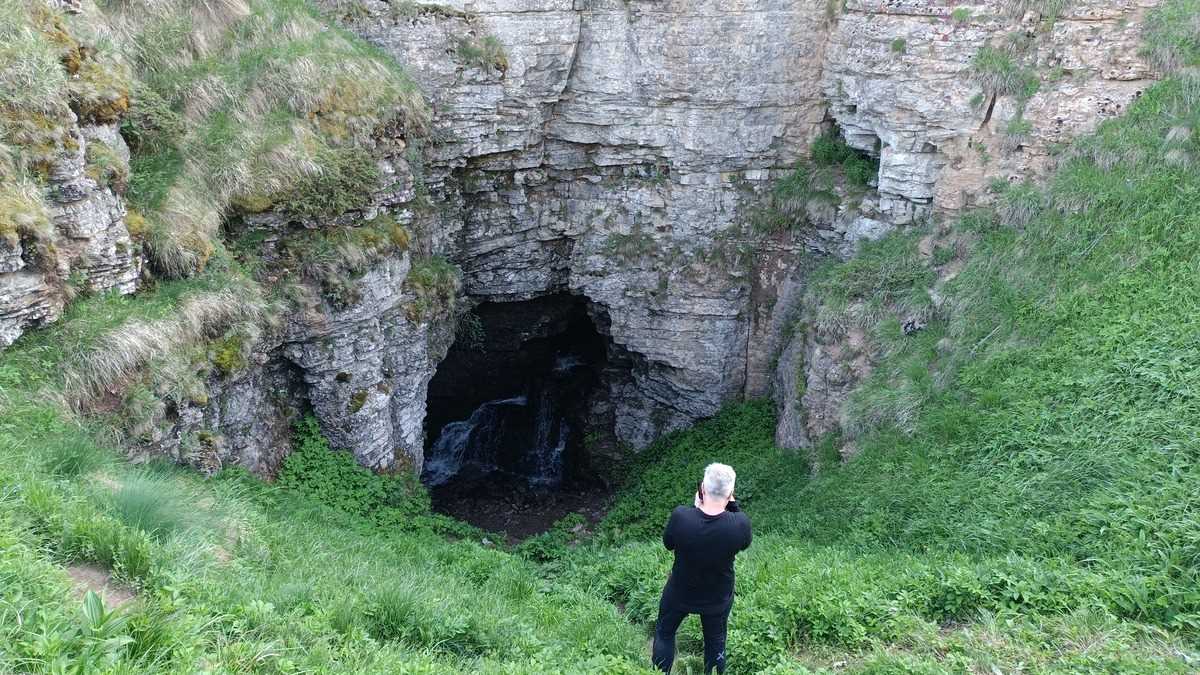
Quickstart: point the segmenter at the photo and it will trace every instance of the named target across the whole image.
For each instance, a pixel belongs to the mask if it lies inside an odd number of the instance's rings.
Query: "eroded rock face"
[[[301,370],[310,404],[332,446],[352,450],[359,463],[375,469],[393,469],[397,461],[419,469],[423,460],[424,422],[427,384],[449,345],[448,336],[438,335],[436,324],[411,320],[404,302],[410,299],[402,285],[410,270],[408,257],[386,260],[357,281],[364,297],[351,307],[326,313],[312,313],[290,326],[283,350],[284,356]]]
[[[585,296],[601,314],[612,341],[645,364],[613,382],[607,398],[619,440],[639,448],[666,431],[711,414],[746,388],[750,270],[735,251],[743,235],[746,184],[768,180],[769,169],[787,166],[803,155],[825,116],[818,80],[827,19],[824,3],[763,0],[753,2],[609,0],[528,0],[518,3],[483,0],[396,17],[381,3],[366,3],[375,15],[348,25],[406,65],[436,104],[435,134],[425,178],[439,200],[453,207],[442,223],[439,248],[464,268],[464,292],[481,300],[521,300],[565,291]],[[464,40],[478,43],[491,37],[503,46],[503,63],[481,63],[461,46]]]
[[[207,402],[186,402],[151,444],[155,449],[207,472],[236,463],[262,475],[274,475],[290,449],[291,424],[302,414],[311,413],[334,448],[350,451],[361,465],[378,470],[420,470],[423,460],[427,384],[453,340],[453,318],[444,308],[431,312],[417,311],[417,292],[408,284],[416,252],[402,249],[380,257],[354,276],[343,298],[323,297],[310,281],[310,294],[285,311],[286,322],[260,336],[250,364],[234,373],[209,377]],[[255,232],[261,241],[258,252],[271,268],[266,285],[294,281],[302,275],[280,251],[290,238],[314,234],[324,229],[366,227],[382,216],[416,233],[431,230],[414,208],[416,189],[403,142],[385,138],[375,149],[381,179],[365,207],[327,218],[299,218],[282,210],[244,215],[229,226],[237,232]],[[428,242],[412,241],[426,249]]]
[[[433,130],[416,150],[425,158],[419,171],[407,163],[403,146],[378,152],[385,181],[368,208],[321,223],[292,223],[285,214],[245,215],[245,225],[284,237],[289,227],[355,227],[385,211],[412,228],[420,254],[443,254],[463,269],[462,293],[476,301],[517,301],[566,293],[584,297],[597,328],[612,340],[608,360],[592,408],[620,443],[637,449],[667,431],[712,414],[731,398],[775,394],[781,409],[780,445],[800,448],[838,427],[845,399],[868,370],[851,336],[819,336],[795,329],[807,268],[816,256],[852,257],[860,244],[937,213],[951,213],[985,199],[988,180],[1034,178],[1051,165],[1054,146],[1121,112],[1154,77],[1137,55],[1142,18],[1154,0],[1077,0],[1057,20],[1013,13],[1008,2],[980,0],[968,5],[922,0],[849,0],[841,13],[828,0],[448,0],[439,4],[361,0],[343,20],[347,27],[396,57],[434,105]],[[209,383],[210,399],[174,412],[174,426],[156,441],[167,453],[206,469],[233,463],[271,474],[287,451],[289,423],[310,408],[333,443],[372,468],[421,467],[427,385],[453,338],[452,318],[415,315],[408,280],[416,251],[379,259],[354,282],[354,302],[338,304],[322,299],[264,337],[250,366]],[[55,167],[54,218],[68,263],[50,270],[32,269],[30,251],[0,239],[0,345],[7,345],[26,327],[56,319],[65,300],[58,284],[76,272],[93,290],[135,287],[141,257],[132,253],[120,197],[85,174],[85,144],[104,141],[119,156],[125,151],[114,126],[78,129],[79,149]],[[750,232],[750,214],[772,181],[807,155],[809,142],[835,121],[851,146],[879,156],[877,186],[852,207],[814,215],[807,230],[766,236]],[[1019,65],[1037,77],[1036,93],[985,92],[973,63],[983,45],[1005,46],[1009,33],[1020,36]],[[426,192],[435,209],[418,214],[417,191]]]
[[[59,148],[47,171],[46,200],[52,226],[46,242],[36,245],[27,239],[16,243],[0,240],[0,348],[8,346],[30,328],[56,321],[73,291],[67,284],[75,285],[75,290],[98,292],[114,290],[124,294],[136,291],[143,258],[130,236],[125,223],[126,208],[120,196],[89,169],[86,158],[89,144],[105,144],[116,157],[128,158],[128,151],[115,125],[80,125],[76,123],[67,129],[64,146]]]
[[[1049,17],[1019,8],[1035,4],[990,0],[963,4],[910,0],[881,3],[870,0],[850,0],[829,39],[821,85],[831,112],[851,145],[880,155],[880,210],[891,225],[903,225],[937,212],[953,212],[986,199],[988,182],[996,177],[1015,182],[1038,178],[1049,169],[1056,146],[1093,129],[1103,120],[1120,114],[1156,77],[1139,54],[1143,20],[1148,9],[1160,3],[1155,0],[1082,0],[1067,3],[1060,17]],[[975,58],[985,46],[1000,51],[1023,78],[1031,78],[1036,92],[989,89]]]
[[[1068,3],[1060,17],[1045,17],[1016,3],[991,1],[960,4],[907,0],[883,3],[851,0],[828,41],[822,86],[833,116],[851,146],[879,154],[878,194],[861,209],[871,217],[841,214],[824,234],[836,244],[827,251],[844,259],[854,254],[854,239],[871,239],[889,230],[940,215],[948,216],[989,199],[988,183],[997,178],[1016,183],[1040,178],[1053,168],[1055,149],[1123,111],[1157,76],[1139,55],[1144,16],[1157,0],[1084,0]],[[774,375],[780,419],[776,440],[781,447],[807,448],[825,434],[844,430],[845,408],[853,391],[873,370],[872,356],[862,333],[853,329],[833,335],[806,325],[784,346]],[[976,58],[985,47],[1014,67],[1021,91],[990,90]],[[955,267],[938,270],[939,283],[929,290],[937,305],[938,287],[956,273]],[[897,315],[907,329],[919,330],[921,319]],[[931,253],[933,234],[922,242],[922,256]],[[797,307],[796,315],[812,314],[814,307]]]

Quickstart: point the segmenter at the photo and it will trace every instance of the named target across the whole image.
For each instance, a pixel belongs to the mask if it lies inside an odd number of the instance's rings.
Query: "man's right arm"
[[[676,512],[674,509],[670,515],[664,530],[663,539],[664,547],[670,551],[674,551],[675,545],[675,535],[674,528]]]

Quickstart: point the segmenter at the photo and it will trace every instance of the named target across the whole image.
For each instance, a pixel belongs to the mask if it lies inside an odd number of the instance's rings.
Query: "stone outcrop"
[[[415,310],[419,292],[408,283],[416,252],[396,249],[374,261],[352,279],[342,298],[322,297],[310,279],[311,294],[293,301],[283,325],[259,337],[248,365],[232,374],[211,376],[206,385],[210,395],[203,402],[181,401],[174,419],[164,420],[150,445],[207,472],[236,463],[266,476],[274,473],[290,450],[291,423],[302,413],[312,413],[333,447],[351,451],[360,464],[377,470],[418,469],[422,466],[427,385],[453,339],[453,316],[446,307],[424,312]],[[291,239],[338,228],[368,227],[382,216],[413,231],[428,231],[431,226],[412,207],[417,196],[411,168],[404,158],[405,144],[386,138],[377,147],[380,181],[366,207],[325,219],[297,218],[283,210],[243,215],[229,225],[235,232],[256,234],[261,243],[258,253],[272,267],[265,284],[284,283],[304,274],[280,250]],[[428,242],[412,241],[412,245],[428,249]]]
[[[935,213],[953,212],[983,198],[990,177],[1031,178],[1048,167],[1053,146],[1121,111],[1152,75],[1124,46],[1136,39],[1143,4],[1077,4],[1056,22],[1013,13],[1004,2],[981,2],[967,7],[969,19],[940,2],[848,3],[839,15],[818,1],[482,0],[400,4],[365,0],[343,20],[347,27],[395,57],[413,75],[434,106],[433,131],[422,146],[421,182],[437,209],[419,228],[427,252],[445,255],[463,269],[463,293],[475,302],[527,300],[565,292],[585,297],[596,324],[614,345],[593,417],[610,421],[615,441],[640,448],[662,433],[712,414],[729,399],[774,393],[781,402],[780,444],[801,447],[839,427],[844,400],[869,369],[851,335],[832,338],[792,333],[811,255],[852,256],[859,244]],[[415,326],[401,309],[406,261],[386,261],[360,281],[362,299],[354,307],[316,311],[310,325],[293,327],[277,353],[297,369],[312,408],[335,445],[352,449],[363,464],[382,468],[394,460],[420,465],[426,387],[451,338],[448,327]],[[852,146],[880,157],[877,190],[834,213],[814,214],[809,230],[766,237],[751,232],[748,215],[772,180],[807,154],[808,143],[834,121]],[[980,48],[1016,29],[1033,35],[1019,59],[1042,83],[1028,100],[1009,94],[980,102],[973,62]],[[1021,111],[1020,143],[1005,134]]]
[[[362,465],[378,469],[392,469],[398,463],[419,469],[423,461],[424,423],[427,385],[449,345],[451,336],[444,325],[410,320],[404,303],[410,299],[402,284],[410,269],[408,256],[398,260],[388,259],[357,281],[364,294],[361,301],[344,310],[310,314],[305,321],[292,322],[283,349],[283,355],[300,370],[314,415],[334,447],[351,449]]]
[[[1156,0],[1085,0],[1067,3],[1059,16],[1042,16],[1037,3],[983,2],[952,4],[912,0],[882,3],[850,0],[829,39],[822,85],[832,116],[851,146],[879,155],[878,196],[857,213],[842,213],[826,231],[827,239],[849,241],[988,202],[990,180],[999,179],[1014,183],[1037,179],[1053,167],[1055,150],[1121,112],[1157,77],[1139,54],[1143,19]],[[831,335],[807,326],[782,347],[775,378],[780,420],[776,441],[783,447],[809,447],[824,434],[843,430],[846,405],[855,388],[874,369],[867,338],[858,328]],[[1013,69],[1022,91],[989,90],[986,69],[976,59],[984,48]],[[958,272],[953,265],[938,270],[939,286]],[[898,319],[919,330],[920,319],[897,315]],[[843,258],[853,254],[853,246],[829,251]],[[933,234],[922,243],[924,256],[932,250]],[[795,315],[812,314],[814,307],[795,307]],[[867,224],[866,236],[853,232],[854,224]],[[936,303],[938,285],[929,290]]]
[[[401,62],[433,105],[432,132],[416,146],[380,148],[383,184],[369,207],[325,222],[297,223],[282,213],[246,215],[234,227],[267,231],[264,253],[295,228],[354,227],[386,213],[414,231],[413,251],[384,256],[354,280],[352,302],[317,301],[262,338],[250,367],[209,382],[210,400],[183,405],[158,443],[174,456],[205,468],[237,462],[269,474],[286,452],[288,422],[302,409],[312,410],[331,441],[371,467],[421,466],[427,385],[453,339],[453,316],[420,317],[409,277],[417,254],[444,256],[462,268],[461,291],[471,302],[528,300],[563,293],[580,296],[612,346],[593,417],[611,421],[613,446],[642,447],[662,433],[709,415],[732,398],[775,394],[781,405],[780,445],[805,446],[837,427],[846,397],[869,369],[850,335],[829,337],[796,330],[807,270],[817,256],[851,257],[862,241],[985,201],[990,179],[1033,179],[1051,166],[1056,146],[1121,112],[1155,76],[1136,54],[1141,21],[1154,0],[1077,0],[1056,18],[994,0],[957,4],[919,0],[827,2],[823,0],[447,0],[323,2],[347,27]],[[0,344],[8,344],[26,327],[55,319],[66,296],[47,280],[83,278],[91,289],[133,290],[141,258],[132,252],[119,196],[87,176],[81,159],[87,143],[103,142],[119,156],[125,151],[114,126],[78,129],[79,155],[66,156],[54,171],[54,218],[69,265],[33,271],[25,249],[0,248]],[[753,210],[776,179],[807,155],[811,139],[837,125],[849,145],[878,157],[881,170],[865,196],[812,216],[801,231],[763,235],[750,226]],[[976,58],[986,45],[1005,54],[1028,87],[999,87],[982,76]],[[402,159],[420,153],[420,167]]]
[[[437,245],[463,268],[465,293],[480,300],[519,300],[565,291],[585,296],[600,314],[613,342],[643,363],[608,393],[618,439],[639,448],[666,431],[708,415],[745,390],[748,341],[749,268],[735,259],[744,235],[745,183],[765,183],[773,168],[786,167],[800,158],[825,117],[818,80],[827,18],[823,3],[776,0],[753,2],[688,2],[528,0],[517,4],[490,0],[424,8],[398,17],[381,3],[366,3],[373,16],[351,22],[350,27],[403,62],[434,101],[436,129],[425,177],[437,198],[455,207],[439,228],[446,238]],[[463,46],[492,39],[503,47],[503,59],[481,63]]]
[[[831,113],[852,146],[879,154],[879,210],[889,224],[902,225],[933,214],[957,211],[987,198],[987,183],[995,178],[1018,182],[1042,176],[1050,166],[1055,148],[1123,111],[1156,77],[1147,63],[1138,56],[1144,16],[1157,0],[1081,0],[1064,3],[1060,16],[1043,16],[1037,9],[1054,5],[990,0],[967,3],[946,3],[923,0],[849,0],[828,42],[822,85]],[[1019,82],[1016,90],[988,90],[985,65],[975,61],[984,47],[996,50],[1019,78],[1036,85]]]
[[[128,161],[128,151],[115,125],[81,125],[73,121],[64,131],[63,139],[47,169],[45,193],[51,227],[43,242],[32,242],[27,237],[12,247],[0,238],[0,347],[8,346],[27,329],[56,321],[73,293],[113,291],[130,294],[137,288],[143,258],[131,238],[125,223],[126,210],[124,202],[113,188],[96,171],[88,171],[88,145],[101,145],[119,161]]]

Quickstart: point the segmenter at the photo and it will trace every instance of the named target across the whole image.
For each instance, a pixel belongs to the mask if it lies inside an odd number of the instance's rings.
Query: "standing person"
[[[663,538],[664,546],[675,554],[673,567],[661,597],[653,647],[652,665],[669,674],[675,655],[675,635],[682,620],[689,614],[699,614],[702,622],[705,658],[704,673],[725,673],[725,648],[728,617],[732,606],[734,591],[734,559],[737,553],[749,547],[752,539],[750,519],[740,511],[734,496],[736,474],[729,465],[714,463],[707,466],[694,499],[694,507],[680,506],[674,509],[667,523]]]

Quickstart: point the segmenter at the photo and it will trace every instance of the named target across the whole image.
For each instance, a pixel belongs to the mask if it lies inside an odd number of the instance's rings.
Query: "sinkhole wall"
[[[263,285],[304,276],[311,288],[298,307],[248,341],[245,362],[208,373],[205,396],[174,397],[133,442],[141,448],[210,471],[236,463],[268,476],[287,453],[290,421],[312,413],[331,442],[373,469],[420,471],[439,428],[506,394],[483,366],[502,368],[500,340],[475,353],[464,342],[464,307],[517,316],[522,303],[583,303],[606,355],[588,404],[590,420],[601,421],[599,457],[643,447],[660,435],[711,415],[730,399],[776,394],[783,414],[780,444],[799,447],[837,426],[839,409],[862,370],[838,356],[852,350],[791,330],[813,259],[852,256],[861,242],[986,202],[988,180],[1035,178],[1051,164],[1053,147],[1121,112],[1156,76],[1136,49],[1150,1],[1077,0],[1052,17],[996,0],[976,1],[968,14],[934,1],[825,3],[778,0],[453,0],[395,13],[391,2],[363,0],[348,14],[321,0],[330,17],[395,60],[413,77],[433,113],[424,134],[379,131],[368,150],[375,169],[364,197],[339,215],[305,219],[281,209],[234,205],[225,225],[229,239],[250,239],[269,266]],[[876,156],[880,168],[862,194],[798,216],[785,228],[763,230],[757,221],[774,188],[836,123],[849,144]],[[65,300],[61,288],[32,273],[27,252],[0,239],[0,334],[8,343],[28,327],[55,319]],[[54,204],[54,222],[79,246],[126,253],[120,196],[82,175],[74,159],[51,177],[86,189],[63,194],[109,213],[103,227],[92,227],[96,209]],[[302,243],[346,231],[371,250],[332,276]],[[1029,87],[1003,88],[987,77],[984,49],[996,50]],[[120,258],[120,272],[103,286],[132,291],[140,257]],[[115,138],[114,124],[80,127],[76,136]]]

